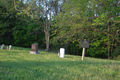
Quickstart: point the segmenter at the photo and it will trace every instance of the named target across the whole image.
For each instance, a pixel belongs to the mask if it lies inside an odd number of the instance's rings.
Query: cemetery
[[[65,54],[65,50],[64,48],[60,48],[60,52],[62,52],[62,55],[58,56],[58,54],[53,52],[46,52],[43,50],[39,50],[38,48],[37,52],[40,52],[40,54],[35,53],[33,54],[30,53],[31,49],[32,48],[25,48],[12,46],[12,48],[10,51],[7,49],[0,50],[0,79],[3,80],[15,80],[19,79],[34,80],[38,79],[43,80],[57,80],[55,79],[74,80],[72,79],[79,80],[83,79],[87,80],[92,79],[96,80],[97,79],[102,80],[104,79],[109,80],[107,79],[114,80],[118,80],[120,76],[120,62],[118,61],[110,60],[106,60],[94,58],[85,57],[84,61],[82,60],[82,56],[76,56]],[[32,44],[35,45],[36,47],[36,44]],[[34,51],[36,52],[36,50]],[[5,76],[7,77],[4,77]]]
[[[120,0],[0,0],[0,80],[120,80]]]

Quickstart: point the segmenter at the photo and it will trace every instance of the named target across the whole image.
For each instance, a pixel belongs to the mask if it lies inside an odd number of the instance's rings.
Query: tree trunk
[[[47,30],[46,29],[45,34],[46,46],[46,47],[45,51],[48,52],[49,52],[49,44],[50,32],[51,31]]]
[[[110,46],[109,35],[108,38],[108,59],[110,59]],[[108,24],[108,34],[110,30],[109,25]]]
[[[50,35],[50,31],[51,19],[51,5],[49,6],[46,0],[45,1],[45,8],[46,6],[45,10],[45,14],[46,18],[44,30],[45,32],[46,45],[46,47],[45,51],[48,52],[49,52],[49,43]],[[50,18],[49,22],[48,20],[48,14],[49,14]],[[48,9],[46,8],[50,8],[50,10]],[[48,12],[49,12],[49,13],[48,13]]]

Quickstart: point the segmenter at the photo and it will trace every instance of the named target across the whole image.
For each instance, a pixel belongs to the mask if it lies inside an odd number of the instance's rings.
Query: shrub
[[[115,59],[119,58],[120,60],[120,46],[118,47],[117,47],[113,53],[111,55],[113,59]]]

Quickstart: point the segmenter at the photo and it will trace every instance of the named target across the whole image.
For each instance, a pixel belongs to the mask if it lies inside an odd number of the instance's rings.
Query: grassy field
[[[10,51],[5,49],[1,50],[0,51],[0,80],[120,80],[120,61],[109,60],[92,58],[87,57],[86,56],[84,61],[81,60],[81,56],[65,55],[65,58],[62,58],[58,57],[57,53],[45,52],[40,50],[38,51],[42,54],[29,54],[31,49],[30,48],[12,47],[12,50]]]

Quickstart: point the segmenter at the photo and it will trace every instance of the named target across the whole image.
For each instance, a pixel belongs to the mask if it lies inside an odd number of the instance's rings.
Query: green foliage
[[[25,14],[23,11],[16,11],[14,5],[14,0],[0,0],[0,25],[1,23],[0,28],[0,44],[4,44],[8,45],[10,44],[18,46],[30,47],[32,43],[39,43],[41,47],[45,47],[43,46],[44,44],[44,35],[42,27],[43,27],[43,23],[41,18],[38,19],[33,16],[33,17],[28,16],[30,15],[26,15],[28,14],[30,9],[29,8],[28,6],[27,9],[28,13]],[[17,0],[16,1],[16,9],[21,10],[26,9],[26,4],[24,4],[21,2]],[[18,4],[20,5],[17,5]]]
[[[119,44],[120,42],[119,34],[116,35],[116,32],[120,29],[119,22],[119,10],[118,1],[116,0],[100,0],[98,1],[94,0],[90,1],[86,0],[67,0],[66,3],[64,3],[61,9],[61,11],[58,15],[54,17],[53,29],[55,29],[52,33],[54,37],[53,37],[52,41],[58,41],[60,42],[58,45],[64,44],[71,45],[74,43],[75,43],[74,47],[79,46],[79,48],[81,44],[81,40],[85,38],[91,42],[90,44],[90,48],[88,49],[87,50],[87,56],[96,57],[107,58],[108,46],[109,45],[117,43]],[[72,47],[67,50],[68,51],[70,51],[75,48]],[[109,47],[115,50],[114,46],[111,46]],[[82,51],[78,52],[81,53]],[[110,53],[112,52],[111,50]]]
[[[101,45],[97,46],[92,46],[88,49],[87,50],[87,54],[92,57],[101,58],[99,57],[103,58],[107,58],[108,54],[107,53],[107,47],[101,47]]]
[[[114,56],[113,59],[116,60],[120,60],[120,55],[116,56],[118,57]]]
[[[11,0],[3,0],[5,1],[1,0],[0,1],[0,36],[1,40],[0,38],[0,44],[4,44],[2,43],[7,44],[13,44],[13,40],[12,31],[13,33],[12,28],[15,26],[16,22],[15,24],[16,16],[16,12],[13,7],[13,1]]]
[[[93,25],[102,25],[100,26],[107,25],[105,23],[109,22],[109,20],[107,16],[108,15],[103,14],[99,16],[102,16],[99,18],[94,19]]]
[[[120,60],[120,55],[118,55],[118,56],[113,58],[113,59]]]
[[[39,25],[36,24],[31,22],[27,23],[26,21],[26,23],[22,21],[18,21],[20,22],[18,23],[17,24],[14,28],[15,31],[13,33],[14,41],[15,41],[14,45],[28,47],[30,47],[32,43],[38,43],[42,45],[44,44],[42,43],[44,38],[44,34],[42,30],[39,26]]]
[[[113,59],[120,59],[120,46],[118,47],[117,47],[113,53],[111,55]]]

